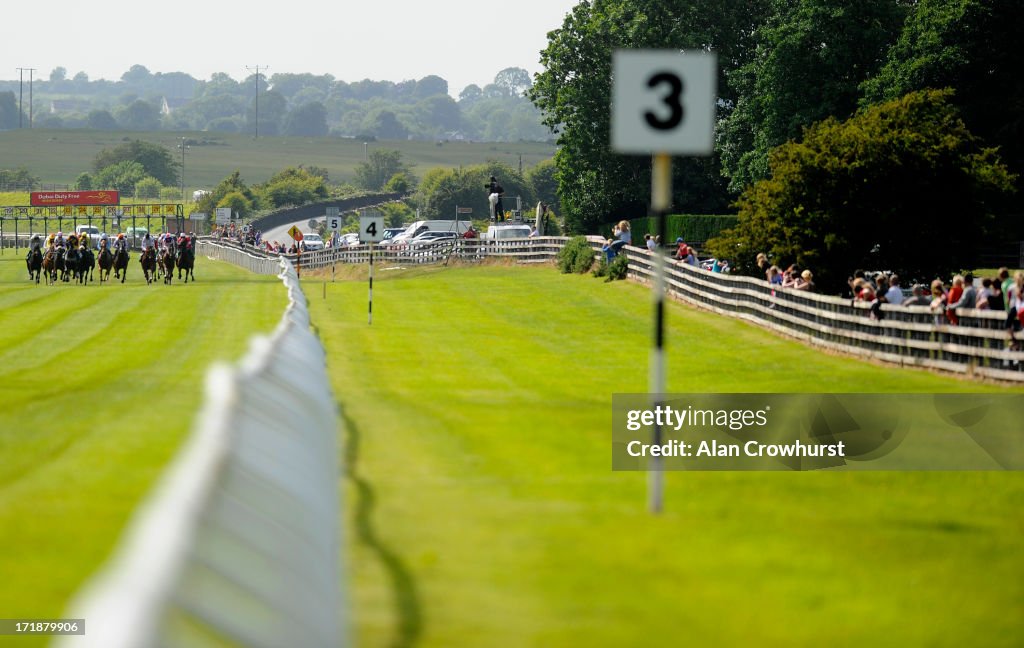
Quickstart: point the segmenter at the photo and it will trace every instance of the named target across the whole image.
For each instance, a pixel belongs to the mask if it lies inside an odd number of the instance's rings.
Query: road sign
[[[338,206],[326,206],[326,217],[330,217],[334,216],[335,217],[339,215],[340,209]]]
[[[226,207],[222,208],[216,208],[216,216],[215,216],[217,224],[226,224],[230,222],[231,218],[232,212],[231,208]]]
[[[474,212],[472,207],[457,207],[455,211],[459,214],[467,213],[466,214]]]
[[[316,230],[318,225],[318,221],[315,219],[311,219],[307,222],[308,226],[311,230]]]
[[[191,212],[189,216],[189,220],[206,220],[207,216],[206,212]]]
[[[714,125],[716,114],[717,61],[716,54],[701,51],[681,52],[674,50],[616,50],[613,55],[612,140],[612,150],[621,153],[659,153],[709,155],[713,152]]]
[[[328,230],[335,231],[339,231],[341,226],[342,220],[340,216],[336,214],[332,215],[329,214],[326,218],[326,226]]]
[[[359,239],[361,243],[379,242],[383,240],[385,227],[384,224],[384,217],[378,214],[360,216],[360,222]]]
[[[244,233],[248,234],[251,230],[251,228],[249,224],[247,224],[242,227],[243,234]]]
[[[294,241],[299,241],[303,240],[303,234],[297,226],[293,225],[288,231],[288,233]]]

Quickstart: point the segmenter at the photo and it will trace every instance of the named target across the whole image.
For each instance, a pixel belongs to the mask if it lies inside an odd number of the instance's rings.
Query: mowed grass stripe
[[[0,607],[17,615],[58,616],[72,591],[97,567],[110,550],[127,518],[190,430],[202,398],[206,369],[213,360],[239,358],[253,333],[269,333],[281,317],[287,298],[278,278],[254,276],[234,266],[197,258],[198,283],[148,286],[132,274],[125,285],[31,287],[49,296],[41,301],[26,301],[0,330],[0,388],[5,406],[0,412],[0,542],[5,549],[0,565],[6,584],[0,591]],[[0,259],[0,296],[21,291],[23,265]]]
[[[666,645],[839,644],[1012,644],[1022,630],[1023,581],[1006,575],[1024,573],[1019,503],[1024,495],[1023,476],[1012,473],[672,473],[667,476],[667,513],[656,518],[645,513],[646,474],[610,471],[610,402],[612,393],[646,391],[651,306],[647,288],[562,275],[545,268],[482,267],[384,276],[375,282],[374,324],[366,325],[366,283],[328,284],[326,301],[317,283],[308,291],[313,319],[328,350],[328,368],[349,428],[346,456],[353,617],[360,645]],[[739,322],[672,303],[669,307],[669,389],[674,392],[819,391],[962,392],[1002,388],[832,356]]]

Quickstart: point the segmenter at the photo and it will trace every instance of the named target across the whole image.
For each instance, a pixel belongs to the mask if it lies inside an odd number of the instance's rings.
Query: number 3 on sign
[[[360,235],[359,239],[361,243],[378,242],[383,241],[384,227],[383,216],[360,216]]]
[[[712,154],[716,107],[717,59],[713,53],[666,50],[616,50],[613,60],[612,135],[612,149],[621,153],[667,153],[697,155]]]

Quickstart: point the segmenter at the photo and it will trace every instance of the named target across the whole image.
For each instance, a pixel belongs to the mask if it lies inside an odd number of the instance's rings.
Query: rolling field
[[[235,267],[198,258],[195,271],[198,283],[146,286],[134,254],[126,285],[34,285],[27,282],[22,253],[5,250],[0,259],[0,450],[0,572],[0,617],[59,618],[67,599],[109,553],[130,513],[172,456],[190,428],[202,397],[206,368],[212,361],[238,359],[247,349],[251,334],[273,330],[288,300],[277,277],[257,277]],[[17,645],[44,643],[38,638]]]
[[[496,267],[415,270],[401,276],[379,270],[374,286],[374,325],[366,325],[366,282],[327,283],[305,278],[313,320],[327,348],[329,369],[346,425],[344,477],[352,617],[358,646],[887,645],[1017,645],[1024,627],[1024,476],[1018,473],[729,473],[667,473],[666,513],[656,518],[645,513],[646,474],[610,471],[610,403],[613,392],[646,392],[650,302],[647,289],[625,282],[609,284],[544,268]],[[917,371],[895,369],[824,354],[741,323],[672,303],[669,310],[669,391],[950,392],[1003,389]]]
[[[81,172],[90,171],[93,158],[104,148],[113,148],[127,141],[138,139],[163,145],[180,161],[180,151],[176,148],[183,137],[210,143],[193,145],[186,153],[185,167],[187,192],[201,188],[211,189],[236,169],[240,170],[243,179],[250,184],[262,182],[288,166],[313,165],[328,169],[331,182],[352,181],[356,164],[364,160],[363,142],[337,138],[261,137],[257,141],[246,135],[212,133],[138,132],[75,130],[22,129],[0,132],[0,169],[26,168],[45,183],[72,184]],[[370,142],[369,149],[398,149],[417,177],[434,167],[450,168],[496,160],[517,168],[522,154],[524,169],[554,155],[555,146],[542,143],[488,143],[450,142],[442,143],[403,140]]]

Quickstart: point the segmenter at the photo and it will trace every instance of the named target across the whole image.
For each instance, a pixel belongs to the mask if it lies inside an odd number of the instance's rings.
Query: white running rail
[[[247,356],[236,366],[218,365],[208,372],[205,403],[191,438],[130,524],[113,557],[71,603],[67,616],[85,619],[85,636],[64,636],[56,645],[113,648],[233,645],[269,647],[335,646],[348,645],[340,571],[340,517],[336,403],[329,386],[323,347],[311,330],[306,304],[291,262],[280,260],[281,276],[291,299],[283,319],[271,337],[256,337]]]

